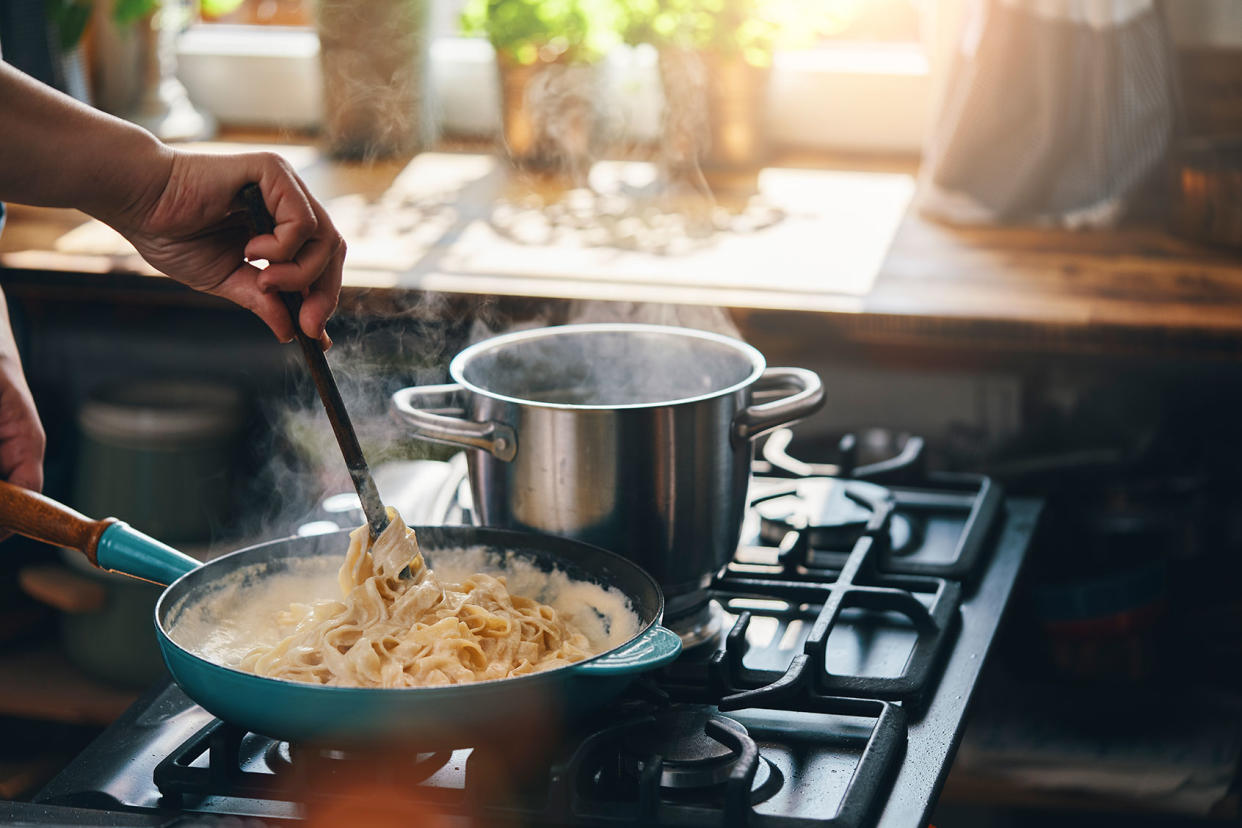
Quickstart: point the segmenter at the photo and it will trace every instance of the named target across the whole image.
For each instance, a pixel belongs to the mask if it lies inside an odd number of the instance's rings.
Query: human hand
[[[301,292],[304,297],[298,322],[304,333],[330,346],[324,326],[337,307],[346,245],[325,211],[285,160],[272,152],[218,155],[171,150],[166,180],[117,215],[100,216],[126,237],[150,265],[189,287],[233,301],[257,314],[283,343],[292,339],[295,332],[278,291]],[[244,184],[258,183],[275,224],[275,233],[251,237],[239,193]],[[261,270],[245,260],[268,259],[270,266]]]
[[[0,478],[19,486],[39,492],[43,484],[43,461],[45,445],[45,434],[28,387],[8,325],[7,312],[0,294],[0,312],[3,316],[0,331]]]

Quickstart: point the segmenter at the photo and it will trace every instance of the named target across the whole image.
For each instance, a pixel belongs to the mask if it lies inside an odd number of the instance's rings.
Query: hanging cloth
[[[975,0],[969,9],[958,50],[952,59],[946,89],[925,151],[918,202],[924,214],[959,223],[1037,222],[1074,227],[1112,224],[1123,213],[1126,197],[1159,164],[1167,149],[1174,126],[1173,51],[1155,0]]]

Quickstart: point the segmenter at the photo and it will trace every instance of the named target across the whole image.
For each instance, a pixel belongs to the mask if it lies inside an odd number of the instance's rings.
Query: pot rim
[[[735,338],[700,329],[639,323],[580,323],[523,330],[485,339],[462,350],[450,361],[449,372],[453,381],[475,394],[497,400],[530,407],[579,411],[609,411],[639,409],[650,409],[690,404],[729,395],[755,383],[767,368],[763,354],[749,344]],[[605,333],[645,333],[669,335],[712,342],[730,348],[747,358],[751,364],[751,372],[740,381],[723,388],[695,396],[648,402],[612,404],[582,404],[545,402],[506,395],[482,387],[465,379],[465,369],[470,362],[482,354],[513,343],[580,332]]]

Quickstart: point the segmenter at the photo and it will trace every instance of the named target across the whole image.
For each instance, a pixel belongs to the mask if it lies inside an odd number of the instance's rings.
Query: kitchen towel
[[[965,23],[924,157],[918,204],[923,213],[959,223],[1034,222],[1074,227],[1111,224],[1123,213],[1126,198],[1160,162],[1168,146],[1174,125],[1173,51],[1155,0],[973,0],[965,16]]]

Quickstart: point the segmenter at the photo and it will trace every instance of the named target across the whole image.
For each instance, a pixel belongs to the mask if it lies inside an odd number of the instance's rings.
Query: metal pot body
[[[670,619],[702,606],[711,577],[730,559],[738,541],[747,492],[755,436],[811,413],[822,404],[822,388],[815,374],[799,369],[767,369],[761,354],[743,342],[697,330],[645,325],[611,324],[562,326],[506,335],[476,344],[459,354],[450,365],[452,385],[406,388],[393,396],[393,412],[421,438],[467,446],[474,509],[484,525],[556,534],[594,544],[622,554],[651,573],[664,591]]]

